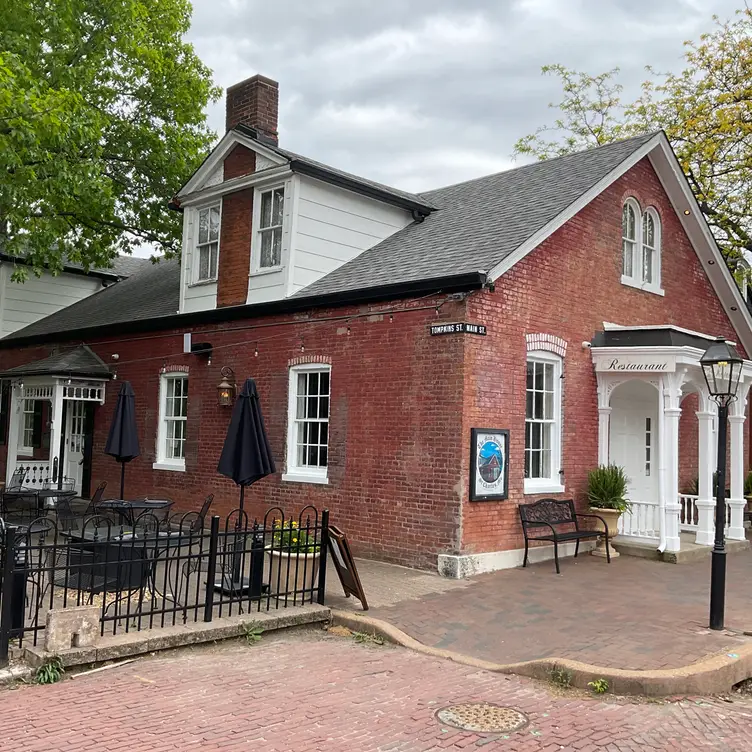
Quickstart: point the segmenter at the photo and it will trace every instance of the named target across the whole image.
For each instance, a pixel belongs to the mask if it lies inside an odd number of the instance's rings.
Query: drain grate
[[[512,708],[498,706],[482,702],[460,704],[447,707],[438,711],[437,718],[441,723],[467,731],[482,732],[509,733],[523,728],[529,723],[526,715]]]

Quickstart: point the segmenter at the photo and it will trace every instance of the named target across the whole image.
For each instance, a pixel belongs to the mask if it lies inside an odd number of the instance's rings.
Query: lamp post
[[[736,397],[743,364],[742,358],[738,354],[722,337],[707,348],[700,361],[710,395],[718,404],[717,485],[715,515],[715,535],[712,556],[710,606],[710,614],[709,627],[714,630],[724,629],[726,562],[725,539],[726,511],[726,457],[728,406]]]

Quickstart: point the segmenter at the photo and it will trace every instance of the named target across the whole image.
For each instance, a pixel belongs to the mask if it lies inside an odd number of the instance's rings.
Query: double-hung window
[[[282,479],[312,482],[326,483],[329,453],[330,378],[330,366],[319,364],[308,364],[291,368],[288,421],[287,471]]]
[[[186,373],[176,373],[162,374],[160,386],[160,404],[157,459],[155,469],[185,470],[185,451],[188,397],[188,377]]]
[[[31,399],[25,399],[23,403],[23,414],[21,444],[19,450],[22,454],[33,455],[35,427],[36,401]]]
[[[259,258],[258,263],[259,269],[271,269],[281,266],[282,258],[282,244],[284,205],[284,187],[278,187],[261,193],[260,197],[259,240]]]
[[[623,284],[662,295],[661,282],[661,229],[659,216],[654,208],[650,207],[642,211],[636,200],[629,198],[622,207],[622,275],[621,280]]]
[[[198,209],[198,232],[196,248],[196,267],[195,282],[202,282],[213,281],[217,279],[220,225],[220,204]]]
[[[563,492],[560,473],[561,457],[561,376],[562,360],[552,352],[529,352],[527,361],[525,438],[524,489],[526,493]]]

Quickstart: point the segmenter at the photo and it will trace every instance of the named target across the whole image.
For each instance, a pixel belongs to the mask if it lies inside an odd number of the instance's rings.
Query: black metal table
[[[37,512],[43,514],[46,508],[54,508],[55,504],[51,501],[60,498],[71,500],[77,496],[75,490],[66,490],[50,488],[48,489],[22,489],[3,492],[3,501],[29,499],[34,498],[36,501]]]
[[[125,523],[131,526],[135,524],[135,520],[142,514],[164,512],[168,514],[170,509],[174,502],[167,500],[147,500],[149,499],[135,500],[110,499],[101,501],[96,505],[97,509],[113,511],[118,514]]]

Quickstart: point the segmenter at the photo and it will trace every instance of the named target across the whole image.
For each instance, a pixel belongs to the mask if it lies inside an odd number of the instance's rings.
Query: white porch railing
[[[26,472],[25,480],[23,484],[25,488],[41,489],[50,480],[50,462],[47,460],[18,460],[15,468],[24,468]]]
[[[647,539],[660,539],[660,510],[658,502],[637,501],[631,500],[631,509],[621,515],[618,525],[618,534],[626,536]]]
[[[679,499],[681,508],[679,524],[680,530],[696,532],[699,527],[699,512],[696,503],[700,497],[694,495],[680,494]]]

